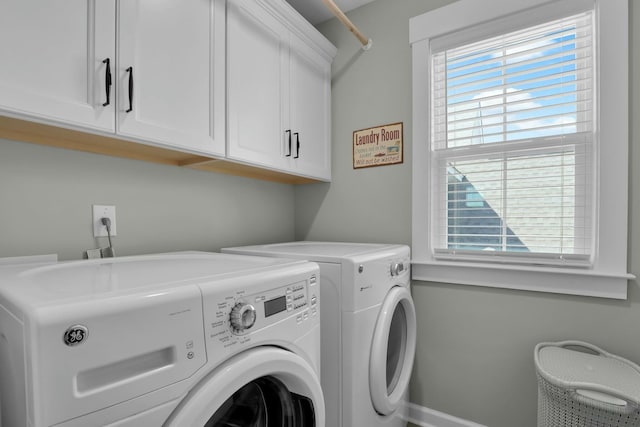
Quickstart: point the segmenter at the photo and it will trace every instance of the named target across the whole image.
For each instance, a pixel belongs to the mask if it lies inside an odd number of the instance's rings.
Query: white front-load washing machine
[[[123,427],[186,427],[257,426],[325,427],[324,403],[319,376],[320,338],[318,265],[308,262],[209,253],[179,253],[32,265],[0,267],[0,401],[3,427],[83,427],[100,426]]]
[[[230,253],[304,259],[314,261],[320,266],[321,324],[321,381],[325,397],[327,427],[398,427],[407,425],[408,409],[408,387],[414,360],[416,341],[416,321],[414,304],[410,294],[410,249],[404,245],[315,242],[305,241],[221,249],[226,253]]]

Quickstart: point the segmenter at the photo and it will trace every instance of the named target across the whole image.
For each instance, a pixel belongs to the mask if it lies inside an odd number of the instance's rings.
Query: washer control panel
[[[317,275],[312,275],[307,280],[303,280],[263,292],[250,294],[240,290],[232,294],[217,297],[214,304],[206,304],[210,307],[205,307],[212,320],[208,326],[208,336],[226,348],[247,342],[251,339],[251,335],[266,327],[290,317],[295,320],[295,324],[299,325],[312,316],[319,316],[318,297]]]

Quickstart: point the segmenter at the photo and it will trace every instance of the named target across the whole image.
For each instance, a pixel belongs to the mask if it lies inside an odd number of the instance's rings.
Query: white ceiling
[[[292,6],[312,24],[316,25],[333,17],[333,15],[324,4],[322,0],[287,0],[288,2]],[[345,13],[356,8],[375,0],[334,0],[337,6]]]

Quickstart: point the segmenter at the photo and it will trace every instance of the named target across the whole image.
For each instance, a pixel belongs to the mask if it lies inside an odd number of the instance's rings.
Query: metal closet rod
[[[335,3],[333,0],[322,0],[325,5],[336,17],[340,21],[346,26],[349,30],[360,42],[363,46],[361,47],[365,50],[368,50],[372,44],[372,40],[363,35],[358,29],[349,19]]]

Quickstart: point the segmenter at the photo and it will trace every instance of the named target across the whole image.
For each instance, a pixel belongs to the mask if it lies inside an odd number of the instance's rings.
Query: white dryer
[[[2,427],[87,427],[96,426],[129,427],[270,426],[325,427],[324,404],[319,377],[320,335],[318,281],[318,265],[307,262],[208,253],[178,253],[0,268],[0,394]]]
[[[315,242],[297,242],[230,248],[224,248],[222,252],[231,253],[305,259],[317,262],[320,267],[321,323],[321,380],[325,398],[327,427],[398,427],[407,425],[408,386],[413,365],[416,342],[416,321],[414,304],[410,294],[410,249],[404,245]]]

